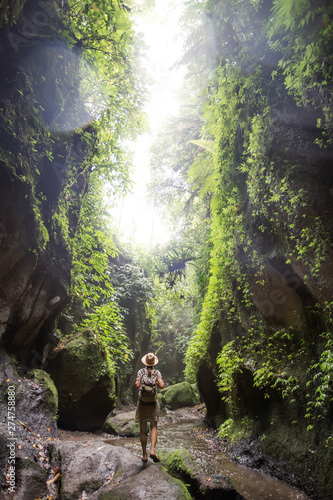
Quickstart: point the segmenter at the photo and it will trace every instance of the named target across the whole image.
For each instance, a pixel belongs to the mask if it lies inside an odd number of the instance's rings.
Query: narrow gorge
[[[287,488],[297,488],[299,498],[333,499],[333,7],[329,0],[104,1],[104,0],[4,0],[0,6],[0,497],[9,500],[262,498],[259,486],[247,491],[233,483],[232,475],[222,472],[228,460],[287,483],[281,497],[270,488],[271,498],[287,500]],[[170,39],[180,30],[184,40],[183,54],[164,74],[183,68],[185,76],[180,91],[178,116],[169,116],[151,141],[148,198],[170,227],[170,240],[145,247],[125,238],[116,226],[114,207],[133,189],[132,175],[135,150],[149,134],[146,103],[155,80],[163,87],[163,78],[143,66],[147,49],[140,29],[162,11],[162,27],[171,24],[179,6],[183,9],[177,27],[170,28]],[[137,424],[133,421],[137,392],[134,385],[142,357],[147,351],[157,353],[166,387],[159,395],[161,415],[160,463],[145,467],[139,462]],[[196,443],[203,437],[207,463],[222,467],[216,472],[199,470]],[[184,430],[184,444],[177,434],[177,425]]]

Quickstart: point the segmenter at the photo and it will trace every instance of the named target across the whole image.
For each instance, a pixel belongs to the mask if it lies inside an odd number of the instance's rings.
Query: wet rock
[[[4,382],[0,386],[0,469],[4,472],[0,477],[0,498],[13,498],[9,493],[7,475],[10,471],[8,462],[11,451],[15,457],[15,499],[20,500],[34,500],[47,491],[46,480],[49,467],[49,455],[48,448],[50,441],[58,436],[54,411],[55,405],[50,403],[50,397],[48,384],[44,385],[48,375],[41,371],[39,381],[20,376],[16,373],[14,364],[9,356],[0,350],[0,380]],[[14,405],[8,405],[10,395],[14,394]]]
[[[117,486],[113,487],[111,491],[92,497],[93,499],[108,500],[139,500],[143,499],[152,500],[158,499],[165,500],[169,499],[176,500],[192,500],[184,484],[180,481],[168,475],[162,468],[151,465],[143,470],[138,474],[125,480]]]
[[[115,403],[115,387],[113,370],[107,350],[102,341],[89,330],[78,333],[65,344],[61,345],[57,350],[57,355],[49,364],[47,368],[53,379],[58,391],[59,399],[59,426],[65,429],[88,431],[100,428],[103,424],[107,416],[113,408]]]
[[[61,454],[62,479],[61,496],[62,500],[76,500],[85,494],[87,498],[105,500],[110,499],[125,500],[146,498],[150,499],[163,498],[184,500],[189,498],[185,486],[171,477],[159,467],[150,462],[144,465],[140,458],[135,456],[129,451],[120,447],[116,447],[102,441],[92,442],[61,442],[55,443],[55,450]]]
[[[332,496],[319,484],[312,479],[315,473],[325,475],[325,480],[321,483],[327,485],[328,489],[332,480],[332,461],[326,464],[323,456],[312,456],[312,467],[307,470],[307,476],[305,479],[299,474],[295,473],[295,466],[289,465],[292,461],[291,456],[295,455],[294,460],[304,464],[304,468],[308,466],[309,447],[307,452],[296,439],[292,439],[286,429],[284,434],[280,427],[277,432],[279,433],[280,444],[289,449],[289,460],[281,459],[275,448],[275,456],[272,456],[272,449],[266,441],[270,441],[269,437],[264,439],[254,437],[241,439],[241,440],[228,446],[227,457],[237,463],[242,465],[259,471],[269,476],[276,478],[285,483],[303,491],[312,499],[319,500],[331,500]],[[275,438],[273,445],[278,441]],[[270,451],[270,454],[265,452],[265,450]]]
[[[131,411],[122,413],[111,413],[107,418],[103,426],[103,431],[120,436],[125,437],[139,436],[140,430],[140,424],[135,422],[135,410]]]
[[[27,460],[20,464],[20,479],[18,487],[16,490],[16,500],[35,500],[36,498],[40,498],[46,493],[47,489],[46,483],[47,479],[47,474],[46,470],[37,463],[33,461]]]
[[[188,451],[181,449],[168,454],[161,452],[162,462],[167,469],[169,473],[177,477],[190,487],[189,488],[192,497],[199,499],[233,499],[242,500],[243,498],[233,487],[230,483],[229,480],[221,475],[210,475],[209,477],[205,476],[195,463],[192,460]]]
[[[174,409],[186,406],[193,406],[199,403],[199,399],[198,395],[194,390],[192,386],[187,382],[182,382],[177,384],[170,386],[162,390],[162,395],[166,405],[170,408]]]

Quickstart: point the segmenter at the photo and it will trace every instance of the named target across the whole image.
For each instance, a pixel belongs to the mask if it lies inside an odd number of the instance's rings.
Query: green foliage
[[[205,359],[208,361],[207,356],[207,352],[210,340],[210,336],[214,326],[219,319],[219,315],[221,300],[220,296],[222,295],[223,290],[221,289],[219,280],[214,276],[212,276],[209,281],[209,286],[202,309],[200,322],[189,342],[189,346],[186,353],[185,361],[186,365],[185,374],[188,380],[193,383],[196,381],[196,374],[201,362]]]
[[[21,12],[24,6],[26,0],[22,0],[18,1],[11,0],[1,4],[0,17],[0,27],[6,26],[10,26],[15,23]]]
[[[202,357],[207,349],[212,329],[220,316],[223,309],[232,323],[237,318],[237,312],[235,298],[232,292],[232,282],[235,276],[244,284],[244,288],[249,289],[236,259],[239,245],[243,242],[245,237],[243,217],[241,208],[242,199],[239,187],[239,175],[234,167],[234,156],[240,119],[243,118],[242,128],[251,126],[251,120],[246,113],[236,112],[241,103],[247,100],[245,96],[249,93],[248,100],[258,93],[257,82],[252,76],[247,80],[238,69],[227,63],[222,69],[218,70],[216,77],[218,83],[216,94],[211,96],[205,110],[206,126],[207,133],[214,137],[215,145],[213,157],[214,171],[214,182],[212,186],[213,195],[211,203],[211,239],[213,248],[210,261],[210,277],[206,296],[203,305],[200,322],[196,332],[190,342],[187,357],[187,376],[195,373]],[[259,108],[261,101],[256,99]]]
[[[191,139],[192,144],[200,147],[202,154],[198,154],[187,173],[191,185],[202,186],[196,194],[203,197],[210,193],[209,253],[207,262],[204,292],[199,321],[187,349],[185,374],[193,381],[202,362],[214,363],[209,350],[212,333],[220,333],[222,349],[216,361],[219,372],[217,376],[224,400],[231,406],[235,376],[242,366],[251,366],[255,385],[268,397],[277,390],[290,404],[303,396],[308,381],[308,405],[307,416],[313,423],[316,413],[325,416],[331,403],[331,333],[325,334],[325,343],[313,340],[305,324],[292,327],[272,326],[272,318],[261,318],[253,301],[253,282],[270,259],[285,258],[286,264],[306,267],[305,283],[322,276],[322,263],[326,259],[329,242],[329,228],[323,217],[311,215],[311,193],[301,181],[304,166],[297,161],[292,151],[293,143],[283,151],[276,151],[274,129],[279,100],[284,103],[290,93],[296,105],[311,106],[323,119],[316,120],[323,137],[313,141],[323,147],[331,141],[332,106],[328,104],[333,74],[329,62],[332,52],[332,23],[331,6],[305,0],[275,0],[269,15],[260,2],[210,1],[196,6],[195,19],[209,17],[219,41],[214,76],[203,93],[206,101],[202,109],[203,127],[199,139]],[[266,252],[258,252],[262,239],[275,234],[277,244]],[[199,56],[189,69],[193,86],[200,69]],[[239,325],[237,343],[228,342],[233,325]],[[268,74],[267,61],[277,68]],[[324,308],[320,313],[327,322],[328,313]],[[304,362],[310,366],[308,373],[304,374]],[[194,29],[190,36],[189,46],[193,45]],[[313,310],[306,313],[315,317],[317,313]],[[203,82],[198,75],[198,86]],[[279,139],[283,148],[283,136]]]
[[[72,240],[73,261],[72,262],[72,293],[81,298],[83,307],[88,309],[97,304],[102,299],[108,300],[112,297],[113,291],[109,275],[109,259],[115,256],[117,251],[107,224],[105,208],[101,194],[94,186],[85,196],[82,203],[78,229],[75,236]],[[98,182],[97,187],[101,187]]]
[[[227,441],[233,443],[245,438],[251,435],[253,427],[253,422],[248,417],[244,417],[237,423],[231,418],[224,421],[220,426],[218,430],[218,436]]]
[[[87,113],[94,118],[94,125],[80,132],[81,148],[90,152],[78,165],[75,156],[67,155],[67,169],[58,205],[53,215],[53,227],[61,232],[63,242],[72,252],[71,285],[72,303],[68,313],[76,325],[76,330],[91,329],[106,345],[114,363],[118,366],[130,360],[133,354],[130,348],[124,324],[126,309],[120,304],[125,295],[119,288],[115,289],[112,284],[113,267],[110,262],[118,254],[110,227],[110,219],[107,209],[106,199],[128,191],[130,184],[129,176],[131,159],[123,145],[125,140],[133,138],[144,126],[144,118],[141,110],[145,88],[145,76],[138,70],[137,61],[143,45],[137,36],[135,44],[130,11],[123,3],[114,4],[102,1],[69,1],[67,13],[70,23],[60,31],[69,48],[79,51],[81,58],[77,62],[76,70],[80,79],[79,90]],[[86,184],[84,196],[77,198],[76,186]],[[53,160],[52,151],[48,151],[48,159]],[[77,227],[72,228],[76,217]]]
[[[73,35],[67,34],[68,42],[82,50],[85,58],[93,66],[96,78],[94,82],[96,88],[89,91],[96,96],[90,108],[98,107],[98,112],[104,130],[108,129],[110,133],[108,140],[112,143],[112,135],[118,136],[120,131],[124,139],[126,134],[135,135],[139,127],[143,124],[141,111],[145,86],[145,78],[137,63],[138,56],[143,47],[137,35],[134,43],[134,33],[130,16],[130,9],[122,2],[115,3],[102,0],[95,0],[92,5],[91,0],[83,1],[70,0],[69,5],[69,13]],[[106,147],[109,147],[109,143],[105,143]]]
[[[154,320],[152,324],[152,329],[150,345],[149,349],[153,352],[159,353],[161,369],[163,372],[163,366],[168,364],[172,361],[177,363],[180,372],[184,366],[184,358],[187,347],[188,341],[192,332],[193,316],[192,318],[193,298],[190,293],[190,286],[186,283],[179,283],[171,289],[162,281],[155,279],[154,286],[154,296],[152,302],[152,307],[154,311]]]
[[[308,400],[307,403],[307,408],[305,416],[309,421],[308,430],[312,429],[317,421],[322,419],[327,416],[328,410],[332,404],[333,400],[333,390],[332,386],[333,370],[333,330],[322,333],[320,336],[324,344],[318,360],[310,365],[308,369],[308,380],[306,386],[308,391],[306,395]],[[325,301],[325,309],[328,316],[328,323],[331,328],[333,324],[333,302]]]
[[[117,368],[123,365],[132,359],[133,355],[133,351],[130,349],[128,337],[121,321],[119,308],[113,301],[96,307],[92,311],[88,313],[82,321],[77,327],[77,331],[90,329],[102,339],[111,357],[113,365]]]
[[[109,225],[109,217],[106,210],[106,192],[103,199],[103,190],[97,172],[91,178],[90,190],[86,194],[82,203],[78,229],[71,241],[73,257],[72,266],[72,313],[77,323],[76,330],[81,331],[89,328],[103,340],[112,358],[113,363],[118,366],[127,362],[132,358],[134,352],[130,349],[128,337],[124,325],[124,311],[120,304],[121,293],[115,290],[112,283],[113,269],[111,261],[118,254]]]
[[[268,36],[271,48],[279,54],[278,72],[282,74],[285,87],[294,97],[299,104],[310,104],[319,105],[321,100],[326,100],[330,94],[329,85],[333,75],[329,58],[333,48],[333,37],[332,4],[328,2],[317,2],[313,0],[274,0],[272,14],[268,22]],[[329,106],[323,108],[326,125],[331,131],[332,128],[332,112]]]
[[[244,362],[243,358],[240,358],[239,354],[235,348],[233,340],[224,346],[223,347],[216,360],[217,365],[219,369],[218,387],[222,394],[222,400],[232,405],[232,401],[231,394],[234,388],[235,381],[234,376],[237,373],[242,371],[242,366]]]

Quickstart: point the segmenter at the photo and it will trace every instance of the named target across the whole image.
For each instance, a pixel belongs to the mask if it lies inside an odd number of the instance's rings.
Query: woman
[[[137,406],[135,420],[140,423],[140,440],[143,454],[142,459],[143,463],[148,461],[147,452],[147,438],[146,434],[147,426],[147,422],[150,422],[150,437],[151,445],[150,456],[154,462],[159,462],[159,458],[157,457],[155,448],[157,440],[157,423],[159,419],[159,406],[156,392],[155,396],[155,400],[151,402],[145,402],[140,400],[140,390]],[[157,392],[157,387],[163,388],[164,384],[162,380],[161,373],[157,370],[153,368],[158,362],[158,358],[153,353],[149,353],[141,358],[141,362],[146,366],[138,371],[136,382],[135,384],[136,388],[143,390],[145,386],[155,388]]]

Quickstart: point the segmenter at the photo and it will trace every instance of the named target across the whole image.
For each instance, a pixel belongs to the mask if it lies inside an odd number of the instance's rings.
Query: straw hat
[[[149,366],[153,366],[157,364],[158,363],[158,359],[157,356],[152,353],[149,353],[144,356],[143,356],[141,360],[144,365]]]

